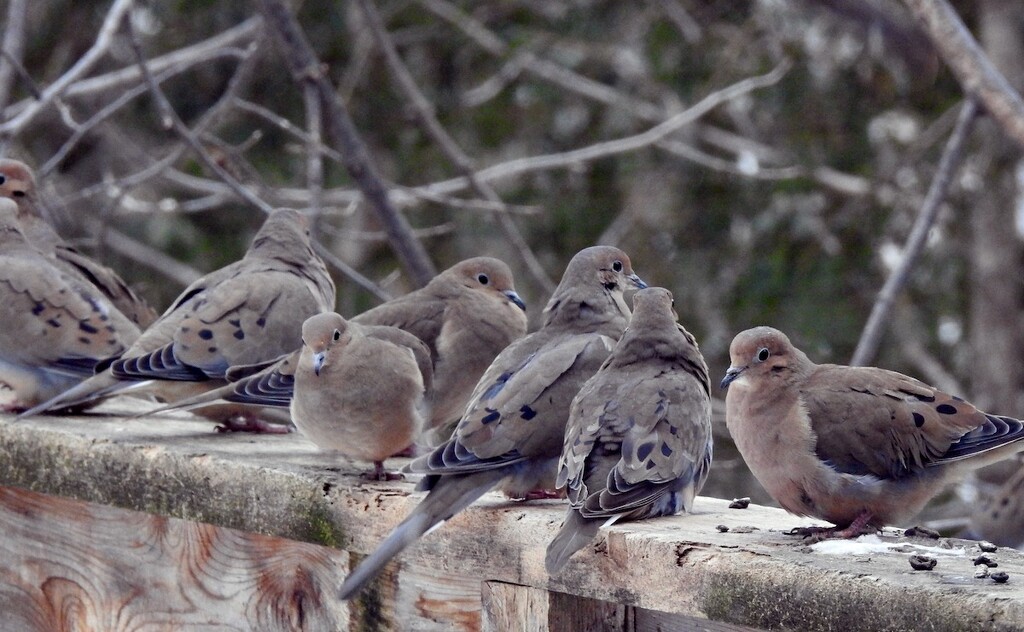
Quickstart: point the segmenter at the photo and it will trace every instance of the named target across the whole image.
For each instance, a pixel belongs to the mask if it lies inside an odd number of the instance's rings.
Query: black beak
[[[504,292],[504,294],[510,301],[521,309],[525,312],[526,310],[526,306],[524,302],[518,294],[515,291],[509,290]]]
[[[313,355],[313,369],[316,376],[319,376],[323,366],[325,359],[325,352],[320,352]]]
[[[726,372],[725,376],[720,383],[720,388],[725,389],[747,369],[747,367],[730,367]]]
[[[649,286],[636,274],[627,275],[627,279],[638,289],[644,289]]]

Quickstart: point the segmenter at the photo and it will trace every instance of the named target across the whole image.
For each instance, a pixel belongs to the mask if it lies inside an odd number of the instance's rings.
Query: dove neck
[[[617,339],[621,336],[629,320],[629,312],[621,298],[617,302],[609,291],[598,294],[594,294],[584,297],[556,293],[549,302],[544,311],[544,327],[565,326],[579,333],[595,332],[605,334]]]

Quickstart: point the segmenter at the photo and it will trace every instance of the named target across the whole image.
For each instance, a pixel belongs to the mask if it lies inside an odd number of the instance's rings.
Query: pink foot
[[[242,416],[227,419],[220,425],[216,426],[216,431],[220,433],[235,432],[248,432],[262,434],[287,434],[294,431],[294,426],[290,424],[286,425],[269,423],[254,417]]]
[[[397,471],[391,472],[384,469],[383,463],[378,461],[379,462],[374,462],[374,469],[371,471],[363,472],[360,476],[363,480],[382,481],[389,481],[404,480],[405,478],[403,474]]]
[[[524,494],[518,494],[506,493],[507,497],[512,500],[530,501],[532,500],[553,499],[562,498],[565,496],[564,492],[560,490],[538,489],[528,491]]]
[[[868,524],[872,517],[871,512],[861,512],[847,527],[795,527],[785,534],[802,536],[810,544],[830,539],[851,539],[863,535],[878,532],[876,528]]]

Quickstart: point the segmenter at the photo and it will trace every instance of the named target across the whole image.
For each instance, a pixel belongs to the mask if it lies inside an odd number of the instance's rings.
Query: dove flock
[[[335,312],[335,284],[312,244],[308,218],[297,210],[279,209],[268,216],[244,257],[193,282],[159,315],[116,272],[69,245],[49,223],[30,167],[10,159],[0,161],[0,386],[6,396],[2,409],[25,421],[36,415],[80,412],[114,396],[145,397],[161,405],[145,414],[150,423],[166,410],[190,410],[217,423],[219,431],[298,432],[321,449],[369,466],[362,477],[383,482],[413,475],[422,495],[413,510],[355,567],[338,591],[342,600],[356,597],[395,557],[488,492],[497,490],[513,500],[567,499],[565,518],[546,550],[546,569],[555,577],[609,524],[689,513],[708,476],[712,459],[712,379],[695,337],[680,323],[670,290],[646,286],[626,252],[611,246],[586,247],[571,258],[532,332],[509,265],[485,255],[460,261],[419,289],[347,318]],[[1024,451],[1024,421],[989,413],[913,378],[880,368],[815,364],[780,331],[762,325],[737,334],[730,347],[731,365],[719,385],[726,393],[726,425],[750,471],[773,499],[790,513],[826,520],[835,526],[804,528],[798,532],[810,539],[849,538],[911,520],[932,497],[973,470]],[[396,455],[415,457],[399,472],[386,470],[384,462]],[[985,508],[990,522],[999,518],[1000,507]],[[1022,477],[1007,483],[1019,497]]]

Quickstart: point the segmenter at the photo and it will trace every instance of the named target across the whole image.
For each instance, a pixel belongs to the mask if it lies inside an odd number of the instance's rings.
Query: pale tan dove
[[[365,326],[346,320],[337,313],[330,312],[310,317],[302,326],[303,347],[295,370],[294,394],[290,407],[292,420],[302,434],[322,449],[336,451],[349,458],[373,463],[375,470],[363,476],[379,480],[395,480],[402,475],[384,471],[383,460],[411,445],[423,425],[425,389],[432,375],[430,352],[426,345],[410,333],[393,327]]]
[[[91,376],[97,363],[118,355],[139,335],[138,328],[111,305],[107,299],[58,267],[52,257],[44,255],[27,240],[17,219],[17,205],[9,199],[0,198],[0,322],[0,381],[13,392],[14,399],[4,404],[4,410],[22,410],[54,396]]]
[[[424,429],[434,429],[460,417],[478,380],[500,351],[525,334],[527,326],[524,304],[515,290],[511,271],[504,262],[490,257],[477,257],[462,261],[441,273],[424,287],[375,307],[351,319],[353,323],[398,327],[416,336],[428,345],[433,363],[433,385],[428,394],[431,414]],[[271,363],[234,367],[226,374],[232,384],[154,412],[200,404],[218,399],[257,406],[288,407],[291,400],[297,352]]]
[[[18,220],[29,241],[44,254],[53,255],[59,268],[88,286],[92,286],[108,299],[115,307],[141,328],[145,328],[156,319],[157,314],[142,298],[138,296],[116,272],[84,255],[62,239],[49,223],[44,219],[40,210],[34,174],[28,166],[16,160],[4,159],[0,161],[0,197],[12,199],[18,206]]]
[[[312,315],[334,309],[335,287],[321,259],[312,251],[307,219],[297,211],[282,208],[268,217],[243,259],[213,272],[190,284],[160,318],[109,368],[63,394],[25,413],[29,414],[61,408],[130,389],[146,391],[168,402],[223,385],[225,373],[230,366],[255,363],[277,357],[301,345],[301,323]],[[233,407],[200,410],[204,415],[224,422],[242,412]]]
[[[425,533],[455,515],[491,489],[498,488],[514,498],[550,497],[550,493],[534,492],[553,488],[571,401],[585,381],[599,369],[627,325],[630,313],[622,293],[631,287],[642,288],[646,285],[633,273],[628,256],[616,247],[588,247],[573,257],[545,309],[541,329],[517,341],[501,352],[483,375],[470,398],[470,402],[452,437],[428,454],[413,461],[408,470],[426,474],[417,489],[430,492],[416,508],[346,580],[340,591],[343,599],[352,598],[392,558]]]
[[[759,326],[736,335],[730,347],[731,365],[721,385],[729,388],[726,399],[728,427],[743,458],[763,487],[782,507],[795,514],[822,518],[837,526],[798,531],[814,537],[850,537],[909,520],[939,491],[971,470],[996,461],[1024,449],[1024,422],[984,413],[967,402],[905,375],[879,368],[813,364],[781,331]]]
[[[689,512],[707,477],[712,458],[710,374],[694,337],[678,323],[671,293],[663,288],[648,288],[635,294],[630,325],[596,375],[587,381],[573,401],[566,430],[557,481],[558,487],[566,487],[571,506],[560,530],[547,548],[546,569],[554,576],[576,551],[588,544],[601,526],[621,520],[637,520],[675,514],[682,510]]]

